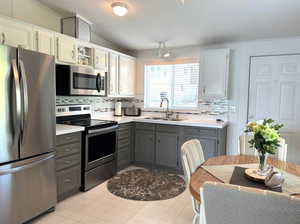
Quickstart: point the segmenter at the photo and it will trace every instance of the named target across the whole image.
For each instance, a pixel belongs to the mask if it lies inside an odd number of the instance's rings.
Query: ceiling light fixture
[[[171,52],[166,48],[166,42],[161,41],[157,44],[159,44],[158,48],[158,52],[157,54],[159,58],[163,58],[165,59],[170,57],[171,56]]]
[[[111,6],[113,10],[114,13],[118,16],[123,16],[127,14],[128,10],[128,8],[126,4],[122,2],[115,2],[111,4]]]

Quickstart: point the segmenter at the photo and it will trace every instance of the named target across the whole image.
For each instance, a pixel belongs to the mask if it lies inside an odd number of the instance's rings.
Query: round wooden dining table
[[[204,169],[200,166],[192,175],[190,181],[190,191],[193,197],[199,202],[201,201],[200,196],[200,189],[205,182],[209,181],[218,182],[223,182],[218,179]],[[257,157],[253,156],[237,155],[239,156],[222,156],[210,158],[201,165],[209,166],[222,165],[243,164],[258,163]],[[282,161],[270,158],[268,160],[268,164],[272,166],[290,173],[300,177],[300,165],[295,164]],[[300,197],[298,194],[297,197]]]

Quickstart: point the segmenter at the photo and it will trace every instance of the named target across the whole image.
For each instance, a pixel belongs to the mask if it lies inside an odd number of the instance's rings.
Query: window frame
[[[190,60],[185,60],[173,63],[152,63],[144,64],[144,109],[151,111],[163,111],[165,110],[165,106],[161,107],[163,108],[157,107],[149,107],[149,91],[147,87],[149,85],[147,85],[149,77],[147,76],[146,69],[147,66],[171,65],[182,64],[187,64],[198,63],[199,68],[198,75],[198,82],[197,89],[198,87],[197,96],[197,105],[194,107],[188,107],[190,106],[185,107],[181,106],[182,107],[174,107],[174,96],[174,82],[175,80],[174,71],[172,75],[171,90],[171,94],[172,96],[170,100],[170,105],[169,109],[174,110],[172,111],[184,112],[188,111],[193,112],[193,111],[198,112],[200,108],[199,99],[200,101],[200,64],[199,60],[193,59],[188,59]],[[163,104],[166,105],[166,103]]]

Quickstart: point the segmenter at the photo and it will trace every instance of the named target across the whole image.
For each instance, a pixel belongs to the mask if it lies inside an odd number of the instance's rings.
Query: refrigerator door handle
[[[23,111],[22,128],[22,142],[24,139],[24,132],[26,125],[27,127],[28,113],[28,93],[27,78],[25,70],[24,63],[23,64],[22,60],[19,60],[20,69],[21,75],[21,81],[22,91],[23,97],[22,95],[23,101]]]
[[[52,158],[55,158],[55,153],[52,153],[48,155],[44,155],[33,161],[29,163],[16,166],[17,167],[5,167],[5,166],[1,169],[0,170],[0,176],[10,174],[15,173],[21,170],[28,169],[37,165],[43,162]]]
[[[16,59],[13,59],[11,63],[12,63],[13,78],[14,82],[14,86],[15,90],[13,94],[14,94],[13,104],[14,108],[13,110],[14,122],[13,121],[14,127],[14,144],[18,144],[19,139],[20,137],[21,119],[21,96],[20,77],[19,72],[17,67],[17,63]]]

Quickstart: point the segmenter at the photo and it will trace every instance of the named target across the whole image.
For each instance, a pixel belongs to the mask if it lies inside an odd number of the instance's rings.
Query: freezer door
[[[18,49],[19,58],[18,62],[21,79],[22,110],[23,117],[22,124],[20,154],[21,159],[41,154],[52,151],[54,151],[55,145],[55,69],[54,58],[53,56],[22,49]]]
[[[20,86],[17,67],[16,66],[16,56],[17,52],[16,48],[0,45],[0,164],[16,160],[18,159],[18,142],[20,131],[21,102],[20,95]]]
[[[41,156],[21,161],[4,166],[0,166],[0,196],[1,200],[0,207],[0,224],[18,224],[23,223],[35,217],[53,207],[56,205],[56,193],[55,160],[54,154],[46,154]]]

